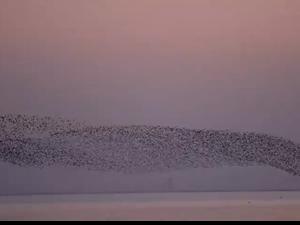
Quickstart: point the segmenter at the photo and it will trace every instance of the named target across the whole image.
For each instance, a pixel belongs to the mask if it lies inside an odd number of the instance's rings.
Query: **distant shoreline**
[[[0,219],[5,220],[105,220],[200,220],[300,220],[299,210],[300,208],[300,192],[244,192],[242,193],[190,193],[140,194],[96,195],[33,196],[25,197],[0,197]]]

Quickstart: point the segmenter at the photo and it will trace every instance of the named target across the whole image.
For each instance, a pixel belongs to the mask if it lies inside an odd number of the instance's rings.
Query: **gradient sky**
[[[263,132],[288,137],[300,143],[300,0],[294,0],[47,0],[0,0],[0,113],[19,113],[58,116],[96,122],[100,124],[143,124],[200,128],[227,129]]]

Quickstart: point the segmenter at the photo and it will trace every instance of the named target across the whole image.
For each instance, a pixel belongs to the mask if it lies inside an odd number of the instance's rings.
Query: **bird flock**
[[[258,165],[269,166],[283,170],[293,175],[300,176],[300,145],[288,140],[263,134],[208,130],[195,130],[179,128],[142,126],[130,126],[92,127],[73,121],[56,118],[19,115],[2,115],[0,119],[0,161],[23,167],[33,167],[44,168],[54,166],[77,167],[104,172],[138,173],[157,172],[194,168],[207,168],[227,166],[253,166]]]

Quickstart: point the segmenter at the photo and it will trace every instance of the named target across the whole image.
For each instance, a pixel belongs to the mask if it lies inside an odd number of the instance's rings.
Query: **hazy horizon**
[[[261,132],[289,138],[300,143],[300,78],[299,74],[300,70],[300,0],[254,0],[250,1],[230,0],[91,0],[0,0],[0,113],[21,113],[39,115],[60,116],[66,118],[82,120],[105,125],[115,124],[122,125],[151,125],[174,126],[202,129],[224,129]]]

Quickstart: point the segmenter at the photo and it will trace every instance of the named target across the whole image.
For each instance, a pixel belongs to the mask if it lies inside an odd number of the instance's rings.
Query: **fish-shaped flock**
[[[195,130],[179,128],[142,126],[91,127],[77,122],[55,118],[19,115],[2,115],[0,119],[0,160],[19,166],[45,168],[51,166],[59,166],[78,167],[105,172],[140,173],[195,168],[205,168],[225,166],[247,166],[262,165],[274,167],[285,171],[293,175],[300,175],[300,145],[288,140],[263,134],[208,130]]]

